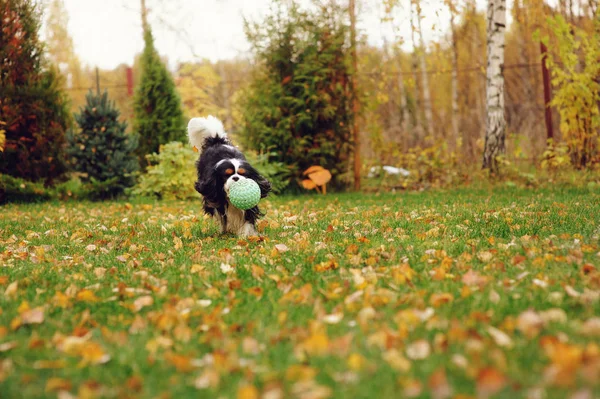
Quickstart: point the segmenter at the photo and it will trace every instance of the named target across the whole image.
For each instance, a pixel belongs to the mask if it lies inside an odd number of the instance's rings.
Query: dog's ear
[[[272,188],[271,183],[266,179],[263,176],[259,175],[256,180],[261,192],[261,198],[264,198],[271,192]]]
[[[203,179],[199,180],[195,183],[195,188],[197,192],[198,192],[207,199],[214,202],[218,199],[219,195],[219,191],[217,185],[216,176],[212,173]]]

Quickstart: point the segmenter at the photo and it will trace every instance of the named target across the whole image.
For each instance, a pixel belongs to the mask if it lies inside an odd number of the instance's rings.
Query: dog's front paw
[[[254,225],[250,223],[245,223],[240,229],[238,233],[238,236],[245,238],[251,236],[258,236],[258,233]]]

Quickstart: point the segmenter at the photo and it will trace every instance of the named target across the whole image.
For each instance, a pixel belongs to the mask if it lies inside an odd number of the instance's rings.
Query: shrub
[[[315,11],[301,11],[295,2],[289,2],[290,6],[284,6],[282,2],[276,2],[277,10],[263,21],[246,25],[246,34],[262,67],[258,68],[248,89],[241,98],[240,108],[245,122],[241,134],[245,147],[260,152],[270,148],[277,150],[268,153],[269,161],[287,165],[295,183],[301,179],[302,171],[313,165],[319,165],[331,171],[338,186],[341,182],[336,178],[348,169],[351,152],[351,138],[350,129],[353,119],[349,78],[351,70],[348,58],[347,28],[344,10],[332,4],[326,5]]]
[[[554,95],[551,105],[556,106],[560,115],[560,130],[568,146],[572,165],[578,169],[589,167],[596,163],[600,162],[600,137],[598,133],[600,126],[600,82],[598,78],[600,71],[600,18],[595,21],[595,33],[590,35],[580,28],[571,26],[562,16],[558,15],[547,20],[554,39],[558,43],[556,54],[549,54],[547,62],[553,78],[552,82],[555,87]],[[548,37],[543,40],[548,42]]]
[[[250,151],[245,151],[245,155],[248,161],[265,177],[271,182],[273,193],[278,194],[284,191],[290,183],[291,179],[290,169],[284,163],[275,161],[269,161],[269,158],[276,158],[276,156],[273,152],[261,153],[249,150]]]
[[[179,142],[173,142],[160,146],[159,153],[146,155],[149,165],[145,173],[141,175],[138,184],[132,189],[132,194],[140,196],[154,196],[163,199],[181,199],[198,198],[199,194],[195,190],[194,186],[197,176],[195,165],[198,155],[190,148]]]
[[[86,97],[86,104],[75,117],[79,127],[78,131],[69,131],[68,136],[69,146],[67,150],[73,170],[80,173],[82,181],[86,186],[92,198],[97,199],[111,198],[122,194],[126,188],[133,186],[135,182],[134,174],[139,168],[138,160],[134,153],[138,143],[137,136],[126,133],[126,123],[118,121],[120,113],[113,103],[108,100],[108,94],[96,95],[91,92]]]
[[[0,174],[0,204],[4,204],[8,202],[40,202],[48,200],[52,198],[52,192],[41,182],[34,182],[4,174]]]

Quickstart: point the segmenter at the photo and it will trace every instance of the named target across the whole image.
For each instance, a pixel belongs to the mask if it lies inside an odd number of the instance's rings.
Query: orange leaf
[[[452,389],[448,383],[445,370],[443,369],[439,369],[429,376],[428,384],[431,391],[432,398],[441,399],[450,397],[452,393]]]
[[[452,294],[448,293],[436,293],[432,294],[429,301],[432,306],[438,307],[444,304],[452,302],[454,298]]]
[[[258,298],[262,297],[263,293],[263,289],[261,287],[255,286],[257,287],[252,287],[247,290],[248,293]]]
[[[488,397],[495,394],[501,390],[506,385],[507,381],[506,377],[500,372],[493,368],[488,367],[481,370],[478,375],[476,385],[479,396],[484,397]]]
[[[171,364],[180,372],[189,372],[195,369],[192,363],[190,357],[185,356],[171,353],[165,354],[165,359]]]

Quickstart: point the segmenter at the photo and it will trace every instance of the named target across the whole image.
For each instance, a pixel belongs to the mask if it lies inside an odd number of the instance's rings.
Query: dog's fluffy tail
[[[222,122],[217,118],[212,116],[205,117],[193,118],[189,122],[187,128],[189,143],[201,152],[205,140],[208,138],[218,138],[226,139],[227,135],[224,129]]]

